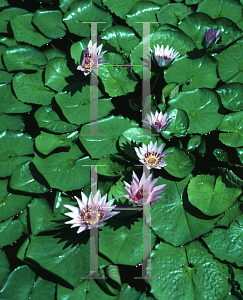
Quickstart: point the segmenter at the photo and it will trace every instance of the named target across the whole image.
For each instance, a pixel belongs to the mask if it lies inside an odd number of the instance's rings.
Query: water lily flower
[[[205,40],[206,40],[207,46],[208,48],[210,44],[215,40],[215,45],[219,39],[220,38],[222,34],[220,34],[220,28],[217,32],[215,28],[214,30],[212,26],[211,29],[206,29],[202,39],[202,44],[205,44]]]
[[[163,167],[169,165],[162,159],[164,159],[170,154],[167,152],[162,152],[165,145],[164,143],[158,147],[157,140],[153,146],[153,144],[151,140],[149,144],[150,145],[147,145],[143,143],[143,146],[138,149],[137,147],[134,147],[135,151],[136,151],[137,155],[140,159],[139,161],[142,163],[149,169],[153,168],[160,169]]]
[[[79,208],[75,206],[69,205],[63,205],[67,208],[72,211],[64,214],[73,219],[64,223],[67,224],[72,224],[71,228],[75,227],[79,227],[77,232],[78,234],[85,230],[100,226],[103,226],[103,221],[104,221],[120,213],[120,211],[116,212],[111,212],[117,205],[112,205],[115,199],[113,199],[106,203],[107,193],[101,198],[100,190],[98,190],[94,197],[92,193],[90,193],[89,200],[83,192],[81,192],[82,200],[75,196],[74,196],[78,203]]]
[[[78,66],[77,69],[83,71],[85,76],[86,76],[93,70],[98,68],[98,66],[105,64],[107,63],[100,63],[100,59],[101,60],[103,55],[107,52],[107,50],[102,52],[101,51],[103,44],[96,48],[96,42],[92,47],[92,42],[90,39],[90,41],[87,48],[85,49],[83,53],[81,65]]]
[[[167,185],[165,184],[159,185],[155,187],[156,184],[158,180],[158,178],[155,179],[151,182],[152,173],[147,179],[144,171],[143,174],[140,180],[140,182],[135,172],[133,170],[131,185],[124,181],[124,183],[126,186],[125,188],[129,195],[122,195],[130,201],[135,203],[139,205],[146,204],[148,204],[155,205],[155,201],[159,200],[165,196],[157,196],[160,194],[165,191],[162,189]]]
[[[161,49],[157,43],[157,49],[154,45],[154,53],[149,47],[149,49],[152,55],[153,53],[153,58],[155,58],[159,66],[163,66],[167,65],[171,62],[176,59],[180,56],[178,52],[173,49],[172,46],[169,50],[169,44],[164,50],[164,46],[162,44]]]
[[[168,112],[166,112],[163,116],[163,112],[161,110],[159,114],[157,110],[156,109],[155,115],[151,112],[150,111],[151,116],[150,117],[148,113],[146,117],[144,117],[148,120],[144,121],[142,121],[150,127],[151,127],[151,125],[159,132],[163,131],[170,123],[175,117],[175,116],[171,118],[167,119],[168,115]]]

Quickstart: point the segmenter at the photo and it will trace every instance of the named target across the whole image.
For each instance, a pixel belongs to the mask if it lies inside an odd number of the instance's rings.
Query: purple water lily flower
[[[206,40],[207,46],[208,48],[210,44],[215,40],[215,43],[217,43],[217,42],[221,36],[222,34],[220,32],[220,28],[217,32],[215,28],[214,30],[212,26],[211,29],[206,29],[202,39],[202,43],[203,42],[205,38]]]
[[[111,212],[117,205],[112,205],[115,199],[113,199],[106,203],[107,193],[101,198],[100,190],[98,190],[94,197],[92,193],[90,193],[89,200],[83,192],[81,192],[82,200],[75,196],[74,196],[78,203],[79,208],[75,206],[69,205],[63,205],[67,208],[72,211],[64,214],[73,219],[64,223],[67,224],[72,224],[71,228],[75,227],[79,227],[77,232],[78,234],[87,229],[90,229],[96,227],[103,226],[103,221],[104,221],[114,216],[121,211],[115,212]]]
[[[151,125],[159,132],[163,131],[170,123],[175,117],[175,116],[171,118],[167,119],[168,115],[168,112],[166,112],[163,116],[163,112],[161,110],[159,114],[157,110],[156,109],[155,115],[151,112],[150,111],[151,116],[150,117],[148,113],[146,117],[147,121],[142,121],[150,127],[151,127]]]
[[[162,44],[161,49],[157,43],[157,49],[154,45],[154,53],[149,47],[149,49],[152,55],[153,53],[153,58],[155,58],[159,66],[163,66],[167,65],[172,61],[176,59],[180,56],[178,52],[173,49],[172,46],[169,50],[169,44],[164,50],[164,46]]]
[[[130,195],[122,195],[130,201],[135,203],[139,205],[146,204],[144,205],[148,204],[155,205],[155,201],[157,201],[165,197],[163,196],[157,196],[160,194],[165,191],[162,189],[167,185],[165,184],[159,185],[155,187],[156,184],[158,180],[158,178],[157,178],[151,182],[152,174],[147,178],[146,177],[145,172],[143,172],[143,174],[140,180],[140,182],[135,172],[133,172],[132,178],[131,185],[124,181],[124,183],[126,186],[125,188],[129,194]]]
[[[98,66],[106,64],[108,62],[100,63],[100,59],[101,60],[103,55],[107,52],[107,50],[102,52],[101,51],[103,44],[98,47],[96,47],[96,42],[92,47],[92,42],[90,39],[90,41],[87,48],[85,49],[83,53],[81,65],[80,64],[77,68],[77,70],[83,71],[85,76],[86,76],[93,70],[98,68]]]
[[[164,143],[158,147],[157,140],[153,146],[153,144],[151,140],[149,144],[150,145],[147,145],[143,143],[143,146],[138,149],[137,147],[134,148],[140,160],[139,161],[143,164],[149,169],[153,168],[160,169],[163,167],[169,165],[162,159],[164,159],[170,154],[167,152],[162,152],[165,145]]]

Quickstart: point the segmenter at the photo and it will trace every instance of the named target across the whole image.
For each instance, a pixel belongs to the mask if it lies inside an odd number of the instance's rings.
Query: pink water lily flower
[[[155,58],[159,66],[165,66],[169,64],[171,62],[176,59],[180,56],[178,52],[173,49],[172,46],[169,50],[169,44],[164,50],[164,46],[162,44],[161,49],[157,43],[157,49],[154,45],[154,52],[149,48],[150,51],[152,55],[153,53],[153,58]]]
[[[215,40],[215,43],[217,43],[217,42],[221,36],[220,32],[220,28],[217,32],[215,28],[214,30],[212,26],[211,29],[206,29],[202,39],[202,43],[203,42],[205,38],[206,39],[207,45],[208,48],[210,44]]]
[[[75,227],[79,227],[77,232],[78,234],[87,229],[90,229],[96,227],[103,226],[103,221],[104,221],[120,213],[120,211],[116,212],[111,212],[117,205],[112,205],[115,199],[110,200],[109,202],[106,202],[107,194],[106,194],[101,198],[100,190],[98,190],[94,197],[91,192],[88,199],[85,194],[81,191],[82,200],[75,196],[74,196],[78,203],[79,208],[75,206],[69,205],[63,205],[67,208],[72,211],[64,214],[73,219],[64,223],[67,224],[72,224],[71,228]]]
[[[83,53],[81,65],[80,64],[77,68],[77,70],[83,71],[85,76],[86,76],[93,70],[98,68],[98,66],[102,65],[107,63],[108,62],[100,63],[100,61],[103,56],[107,51],[105,51],[101,52],[101,51],[103,44],[98,47],[96,47],[96,42],[92,47],[92,42],[90,39],[90,41],[87,48],[85,49]]]
[[[171,118],[167,119],[168,115],[168,112],[166,112],[163,116],[163,112],[161,110],[159,114],[157,110],[156,109],[155,115],[151,112],[150,111],[151,116],[150,117],[148,113],[146,117],[147,121],[142,121],[150,127],[151,127],[151,125],[159,132],[163,131],[170,123],[175,117],[175,116]]]
[[[154,179],[151,183],[152,173],[147,179],[144,171],[143,174],[140,180],[140,182],[135,172],[133,172],[132,178],[131,185],[124,181],[124,183],[126,186],[125,188],[129,195],[122,195],[130,201],[135,203],[139,205],[146,204],[144,205],[148,204],[155,205],[155,201],[157,201],[165,197],[163,196],[157,196],[160,194],[165,191],[162,189],[167,185],[165,184],[159,185],[155,187],[156,184],[158,180],[158,178]]]
[[[163,167],[169,165],[164,161],[163,160],[169,155],[168,151],[163,153],[163,149],[165,145],[164,143],[162,144],[158,147],[157,140],[153,146],[153,144],[151,140],[149,144],[150,145],[147,145],[143,143],[143,146],[139,148],[135,147],[134,148],[136,152],[140,162],[146,166],[149,169],[153,168],[160,169]]]

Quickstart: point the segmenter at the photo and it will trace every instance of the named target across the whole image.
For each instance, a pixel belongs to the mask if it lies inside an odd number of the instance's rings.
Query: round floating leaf
[[[0,35],[0,43],[1,43],[8,46],[18,45],[15,39],[10,38],[6,37],[1,37]]]
[[[243,164],[243,148],[237,148],[236,151],[237,149],[238,156],[242,164]]]
[[[109,12],[99,8],[89,1],[85,0],[81,0],[77,1],[73,1],[71,6],[69,10],[64,14],[63,20],[66,24],[70,32],[77,35],[85,37],[90,37],[90,22],[102,22],[97,27],[98,32],[101,32],[113,25],[112,24],[112,18]],[[87,22],[89,23],[82,23]]]
[[[10,20],[11,28],[12,28],[15,40],[19,42],[23,42],[36,46],[40,47],[45,44],[46,44],[52,40],[45,37],[41,34],[36,31],[32,24],[33,13],[25,13],[27,14],[16,15],[12,16]]]
[[[46,193],[49,189],[44,185],[45,183],[38,173],[33,167],[33,166],[30,161],[27,161],[17,166],[13,172],[13,173],[10,180],[10,187],[15,190],[30,193],[34,193],[39,194]]]
[[[109,43],[109,44],[117,49],[117,51],[122,52],[128,55],[133,48],[138,45],[139,41],[139,38],[137,37],[132,29],[128,27],[120,25],[116,25],[107,29],[99,35],[100,38],[105,41]]]
[[[141,65],[142,67],[143,47],[144,43],[149,43],[151,50],[154,50],[154,46],[157,46],[158,43],[161,48],[161,45],[167,46],[168,45],[174,49],[179,52],[180,56],[183,57],[187,52],[191,51],[196,47],[195,44],[189,36],[180,31],[174,31],[167,29],[162,29],[150,34],[150,40],[146,36],[131,52],[130,58],[133,65]],[[137,66],[134,66],[133,69],[141,78],[143,72],[141,67]],[[150,59],[149,54],[149,48],[146,57],[145,55],[145,59]],[[179,62],[177,60],[171,65],[173,66]],[[198,67],[198,66],[194,68],[196,69]],[[170,82],[176,82],[175,81]]]
[[[129,69],[122,67],[108,67],[104,66],[99,68],[99,72],[98,74],[101,79],[103,84],[104,84],[105,91],[110,95],[108,96],[115,97],[125,95],[130,92],[134,92],[137,81],[135,77],[132,77],[132,74]],[[114,62],[119,63],[123,63],[124,61],[121,56],[121,55],[113,53],[108,53],[105,59],[111,63]]]
[[[21,235],[23,231],[23,225],[20,220],[16,219],[17,220],[14,220],[11,218],[1,223],[0,224],[0,247],[5,247],[3,246],[9,245],[13,243],[20,238]],[[0,298],[1,296],[1,290],[0,292]]]
[[[82,92],[77,91],[73,96],[71,93],[62,93],[56,94],[55,98],[57,103],[61,108],[64,115],[70,123],[74,124],[79,125],[89,122],[91,117],[90,114],[90,108],[91,104],[90,97],[90,86],[85,86],[82,88]],[[106,98],[104,99],[98,99],[98,118],[104,117],[108,115],[111,110],[115,108],[111,101],[112,98]],[[100,93],[99,91],[98,97]]]
[[[89,276],[90,266],[90,244],[88,241],[86,232],[83,236],[75,234],[70,233],[70,229],[69,232],[63,235],[66,239],[56,236],[30,236],[30,243],[25,254],[25,258],[27,258],[37,262],[41,267],[58,276],[73,286],[75,286],[80,282],[80,278]]]
[[[24,104],[16,99],[11,90],[11,85],[9,84],[3,84],[1,85],[0,86],[0,95],[1,93],[0,102],[0,113],[10,113],[8,114],[15,113],[21,113],[30,112],[32,109],[33,108],[29,105]]]
[[[202,140],[201,136],[197,135],[194,136],[188,141],[187,148],[188,151],[193,151],[198,147],[199,147],[202,141]]]
[[[122,133],[119,139],[119,146],[122,151],[131,157],[135,159],[138,159],[137,155],[134,149],[134,147],[138,147],[141,143],[149,144],[151,140],[154,144],[156,142],[156,138],[154,136],[146,135],[144,133],[144,129],[142,128],[130,128],[128,129]]]
[[[225,299],[231,289],[231,285],[228,280],[229,275],[230,276],[227,265],[223,264],[214,258],[212,254],[208,252],[206,248],[201,245],[199,241],[196,241],[186,246],[177,248],[163,242],[157,245],[151,256],[151,275],[154,279],[150,282],[151,288],[151,292],[158,300],[167,299],[207,300],[209,299],[220,300]]]
[[[26,207],[29,202],[30,202],[31,198],[30,196],[26,196],[8,193],[7,187],[8,183],[8,180],[1,180],[0,183],[0,222],[18,214]]]
[[[35,143],[37,150],[45,155],[47,155],[55,149],[59,147],[68,147],[70,148],[74,142],[78,137],[78,131],[75,131],[75,132],[59,135],[50,134],[45,132],[41,132],[41,134],[36,137]]]
[[[175,246],[179,246],[183,244],[187,243],[193,240],[197,237],[207,232],[212,229],[215,225],[219,218],[209,220],[201,219],[192,215],[185,211],[183,205],[185,192],[184,192],[189,180],[192,176],[190,173],[186,178],[180,181],[172,181],[166,180],[161,177],[158,180],[156,185],[167,184],[163,189],[165,191],[160,195],[165,197],[159,201],[156,201],[156,205],[151,207],[151,226],[155,233],[156,234],[167,242]]]
[[[15,131],[17,130],[22,131],[25,129],[25,125],[21,116],[11,116],[3,114],[1,114],[0,117],[0,131],[11,130]],[[1,111],[1,107],[0,109]]]
[[[189,127],[189,119],[185,111],[176,108],[174,109],[168,109],[168,118],[170,118],[175,117],[167,127],[161,133],[164,138],[169,139],[173,138],[174,137],[184,137],[187,133],[187,131]]]
[[[116,145],[117,141],[123,132],[132,127],[137,127],[138,125],[137,123],[121,116],[110,116],[103,119],[98,120],[98,123],[93,123],[84,125],[81,129],[79,138],[82,143],[92,158],[97,158],[118,152]],[[93,131],[98,131],[98,134]]]
[[[219,140],[224,144],[230,147],[242,147],[243,145],[243,111],[228,114],[223,118],[222,122],[218,128],[220,131],[224,131],[227,133],[220,133],[219,136]]]
[[[215,176],[207,175],[197,175],[196,177],[191,179],[188,188],[188,198],[191,204],[195,206],[205,214],[211,216],[219,215],[229,208],[242,192],[241,189],[227,186],[227,183],[224,183],[220,175],[216,180]]]
[[[23,265],[13,270],[5,282],[1,290],[0,291],[0,298],[2,299],[15,300],[16,298],[21,299],[28,299],[30,295],[31,288],[33,287],[36,276],[36,275],[27,265]]]
[[[13,81],[13,85],[14,91],[18,99],[19,100],[26,103],[30,103],[39,104],[45,106],[51,104],[52,98],[54,97],[55,93],[55,92],[44,86],[44,84],[42,80],[42,74],[43,72],[44,71],[40,70],[36,73],[32,74],[26,74],[21,72],[14,76]]]
[[[190,5],[197,4],[205,0],[185,0],[185,4]]]
[[[116,264],[135,265],[142,261],[142,234],[143,230],[142,223],[143,223],[140,219],[139,222],[135,222],[134,224],[130,225],[130,230],[127,226],[122,226],[115,230],[111,231],[109,227],[103,227],[101,232],[99,234],[99,250],[102,254],[107,256],[112,262]],[[156,236],[152,235],[152,243],[151,247],[153,247],[155,243],[155,237]],[[143,253],[144,257],[146,257],[148,253]],[[111,250],[110,244],[114,245]],[[109,243],[106,242],[109,238]],[[147,241],[150,243],[150,240]]]
[[[7,28],[10,20],[12,16],[16,15],[20,15],[29,12],[26,10],[21,8],[15,7],[8,7],[0,12],[0,32],[3,33],[8,33],[8,32]]]
[[[88,156],[80,158],[83,154],[79,149],[77,145],[74,145],[68,152],[64,152],[53,154],[44,159],[36,155],[33,160],[33,162],[38,170],[45,178],[49,184],[51,188],[55,188],[59,189],[63,191],[70,191],[82,188],[90,182],[90,166],[82,166],[87,165],[94,164],[94,161],[89,158]]]
[[[223,217],[219,221],[216,225],[226,226],[228,227],[232,221],[242,214],[240,207],[242,203],[240,200],[236,200],[231,207],[226,210]]]
[[[53,300],[55,299],[56,289],[56,283],[54,283],[50,281],[45,280],[40,277],[39,276],[35,282],[35,283],[31,292],[31,300],[38,300],[42,299],[49,300]]]
[[[74,125],[63,121],[59,118],[58,114],[53,110],[51,106],[46,106],[48,107],[42,107],[37,110],[34,115],[35,118],[40,128],[44,128],[52,132],[57,133],[63,133],[72,131],[77,129],[77,126]]]
[[[34,153],[33,145],[33,141],[31,137],[27,134],[21,132],[15,131],[17,132],[11,131],[4,131],[0,133],[0,177],[5,177],[11,175],[14,170],[16,166],[30,159],[29,155]]]
[[[47,59],[45,55],[39,50],[34,47],[27,45],[18,45],[16,46],[12,46],[7,48],[3,53],[3,60],[6,67],[9,72],[15,71],[30,70],[38,70],[38,68],[43,66],[47,64]]]
[[[235,219],[227,230],[220,228],[215,228],[209,236],[204,238],[204,240],[209,248],[209,249],[215,256],[221,260],[225,260],[231,263],[236,263],[239,267],[243,267],[243,255],[241,246],[243,242],[243,238],[242,234],[243,230],[243,215],[241,215]]]
[[[242,18],[242,6],[238,1],[232,0],[216,0],[212,2],[212,1],[208,0],[204,0],[203,2],[198,5],[197,13],[198,12],[200,12],[208,14],[211,18],[216,19],[214,18],[224,17],[229,19],[236,23]]]
[[[188,15],[192,13],[191,8],[186,5],[182,3],[168,3],[170,4],[163,5],[160,10],[157,14],[157,17],[160,24],[165,24],[165,23],[177,26],[178,22],[178,20],[182,20],[183,19]]]
[[[221,122],[224,116],[218,113],[219,105],[217,95],[214,91],[207,89],[197,89],[191,91],[185,92],[181,92],[175,96],[176,97],[168,102],[170,108],[178,108],[184,110],[188,114],[190,125],[188,132],[189,134],[196,133],[205,134],[217,128]]]
[[[117,160],[117,162],[115,158],[112,159],[108,157],[103,157],[105,158],[100,158],[96,164],[98,166],[97,169],[97,173],[104,176],[118,176],[122,174],[125,170],[125,168],[123,164],[122,166],[122,161]]]
[[[215,91],[220,95],[223,106],[227,109],[232,111],[236,111],[243,110],[243,104],[242,100],[243,96],[243,84],[239,83],[229,83],[220,87]]]
[[[0,286],[2,286],[2,282],[3,284],[5,277],[6,279],[8,272],[9,274],[10,269],[10,265],[7,257],[4,251],[2,250],[0,250]]]
[[[58,10],[46,10],[42,9],[44,10],[36,10],[33,17],[33,22],[44,35],[49,38],[54,39],[60,38],[64,37],[66,33],[66,29],[64,24],[62,21],[62,13]]]
[[[185,177],[190,173],[191,173],[195,166],[195,157],[191,154],[185,152],[185,151],[177,149],[176,147],[171,147],[167,149],[164,151],[169,153],[169,154],[165,159],[165,160],[168,164],[168,165],[164,167],[167,172],[173,176],[180,178],[184,178]]]
[[[0,70],[0,83],[10,83],[12,80],[12,78],[14,74],[10,73],[9,73],[6,71]]]
[[[53,49],[48,49],[42,52],[46,55],[46,56],[48,60],[51,60],[52,58],[61,57],[65,58],[66,57],[66,53],[63,51],[59,49],[55,49],[51,48]]]
[[[160,6],[155,4],[152,2],[137,2],[131,9],[127,15],[126,20],[127,24],[131,27],[133,27],[136,32],[142,37],[143,35],[143,27],[141,23],[135,23],[138,22],[154,22],[150,24],[150,32],[154,32],[157,28],[158,29],[159,25],[157,22],[156,13],[160,10]],[[133,49],[132,47],[129,49]]]
[[[72,73],[69,69],[67,65],[67,59],[61,57],[57,57],[48,61],[45,71],[45,85],[57,91],[57,92],[61,92],[68,83],[65,79],[67,77],[73,75]]]
[[[217,148],[213,150],[213,154],[219,162],[220,161],[227,162],[229,161],[227,152],[226,152],[221,149]]]
[[[218,71],[219,69],[219,74],[222,80],[223,81],[238,82],[243,83],[243,58],[242,54],[243,50],[243,40],[239,40],[231,46],[217,55],[217,59],[219,62]]]

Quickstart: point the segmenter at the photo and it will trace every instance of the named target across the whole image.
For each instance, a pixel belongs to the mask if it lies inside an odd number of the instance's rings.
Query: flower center
[[[85,59],[84,63],[83,68],[88,69],[90,69],[94,64],[94,62],[92,58],[91,59],[91,54],[85,54]]]
[[[104,210],[99,207],[97,207],[97,210],[91,210],[91,207],[90,207],[85,211],[87,212],[81,212],[80,217],[84,220],[87,225],[92,225],[96,224],[102,219],[104,214],[101,212]]]
[[[144,198],[143,197],[143,189],[139,189],[135,195],[135,200],[136,202],[140,202],[140,199]]]
[[[162,128],[162,124],[160,122],[156,122],[154,123],[156,127],[157,126],[160,130]]]
[[[214,32],[210,32],[210,31],[206,33],[207,38],[211,38],[209,39],[215,38],[215,33]]]
[[[165,60],[172,58],[171,57],[166,55],[162,55],[162,56],[164,59]]]
[[[151,155],[146,158],[146,163],[150,165],[154,165],[153,166],[158,164],[159,161],[157,157],[153,155]]]

